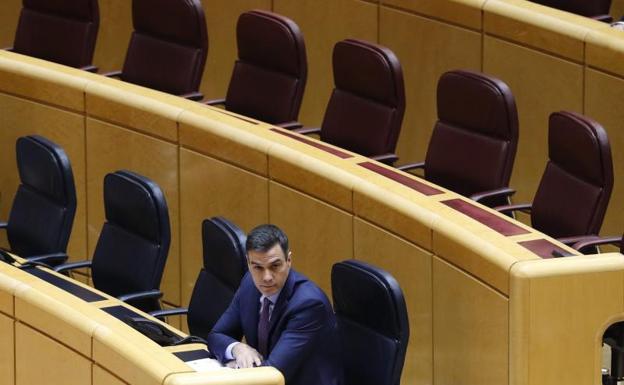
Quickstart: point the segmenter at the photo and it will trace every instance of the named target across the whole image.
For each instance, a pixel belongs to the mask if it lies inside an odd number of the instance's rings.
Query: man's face
[[[286,257],[280,245],[281,244],[277,243],[265,252],[252,250],[248,252],[248,265],[255,285],[260,292],[266,296],[272,295],[278,292],[283,286],[288,276],[291,264],[291,252]]]

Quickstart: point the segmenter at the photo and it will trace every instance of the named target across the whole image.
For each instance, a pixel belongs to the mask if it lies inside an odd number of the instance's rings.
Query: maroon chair
[[[238,59],[235,63],[227,94],[225,99],[210,100],[204,103],[211,105],[223,104],[226,110],[272,124],[287,126],[296,122],[302,100],[307,78],[307,64],[305,44],[300,29],[292,20],[274,13],[258,10],[242,13],[238,20],[237,29]]]
[[[549,122],[549,159],[532,204],[521,204],[498,207],[497,211],[508,212],[516,210],[530,211],[531,221],[534,228],[567,244],[572,244],[578,241],[579,237],[598,234],[606,211],[613,187],[613,169],[611,152],[607,134],[600,124],[584,116],[569,112],[558,112],[551,114]]]
[[[303,128],[295,131],[305,134],[319,133],[322,141],[335,145],[385,163],[392,164],[399,158],[394,154],[401,127],[405,108],[404,82],[401,65],[393,52],[387,48],[359,40],[347,39],[336,43],[333,52],[333,69],[335,86],[328,104],[321,128]]]
[[[508,86],[500,80],[480,73],[464,70],[455,70],[443,74],[438,82],[437,93],[438,120],[434,127],[427,152],[425,161],[397,167],[403,171],[423,167],[425,179],[489,206],[495,206],[508,203],[506,196],[500,196],[501,191],[507,191],[515,157],[518,139],[518,119],[515,100]]]
[[[20,14],[13,47],[9,49],[14,52],[85,70],[96,71],[96,69],[92,64],[99,24],[99,12],[97,0],[23,0],[23,7]]]
[[[132,6],[134,31],[132,34],[122,70],[109,73],[103,75],[119,77],[121,80],[194,100],[202,100],[202,95],[198,92],[208,52],[208,42],[204,12],[199,0],[132,0]]]
[[[587,17],[593,18],[600,21],[611,22],[612,18],[609,14],[612,0],[529,0],[533,2],[561,10]]]

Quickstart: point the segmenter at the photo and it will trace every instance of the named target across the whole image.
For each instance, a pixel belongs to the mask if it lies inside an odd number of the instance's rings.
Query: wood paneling
[[[16,369],[16,385],[49,384],[85,385],[91,384],[91,361],[83,356],[48,337],[32,329],[28,326],[18,322],[16,326],[15,345]],[[53,361],[49,357],[54,357]]]
[[[509,345],[508,328],[508,299],[460,270],[434,257],[433,262],[433,376],[437,384],[460,384],[470,385],[493,384],[508,384],[508,367],[509,363],[508,352]]]
[[[111,374],[107,371],[96,365],[93,365],[93,385],[127,385],[127,383],[120,380],[116,377]]]
[[[0,315],[0,385],[15,385],[15,375],[14,371],[15,367],[14,346],[15,341],[14,338],[14,333],[15,323],[13,319],[1,314]]]
[[[238,226],[245,232],[260,224],[268,222],[269,187],[267,179],[220,161],[182,148],[180,154],[180,175],[181,255],[185,256],[181,259],[182,304],[187,305],[191,295],[198,273],[202,266],[202,246],[201,225],[203,220],[216,216],[223,216]]]
[[[174,304],[180,304],[179,210],[178,147],[173,144],[90,118],[87,121],[87,167],[88,231],[89,259],[93,254],[101,228],[105,220],[103,197],[103,179],[106,174],[122,169],[130,170],[151,179],[159,185],[165,196],[168,205],[171,233],[171,242],[167,261],[161,285],[165,300]]]
[[[293,268],[305,275],[317,284],[327,294],[331,293],[330,276],[331,266],[336,262],[353,257],[353,234],[352,215],[320,201],[314,198],[291,189],[275,182],[271,182],[269,190],[269,219],[271,223],[276,225],[285,231],[289,238],[289,244],[293,257]]]
[[[431,277],[432,259],[430,252],[422,249],[380,228],[358,218],[354,218],[354,258],[365,261],[374,265],[380,267],[392,274],[399,283],[403,292],[407,307],[410,330],[410,336],[401,381],[405,384],[433,384],[432,329],[432,281]]]

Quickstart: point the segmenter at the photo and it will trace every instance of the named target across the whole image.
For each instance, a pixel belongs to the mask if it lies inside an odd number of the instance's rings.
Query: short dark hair
[[[246,248],[247,252],[252,251],[256,251],[265,252],[272,248],[275,245],[279,243],[286,259],[288,258],[289,247],[288,242],[288,238],[284,232],[281,229],[274,225],[268,224],[264,224],[253,228],[249,234],[248,234],[246,242]]]

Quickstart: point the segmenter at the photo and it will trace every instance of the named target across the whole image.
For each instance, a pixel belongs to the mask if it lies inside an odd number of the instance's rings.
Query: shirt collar
[[[264,299],[264,298],[268,298],[272,305],[273,305],[276,303],[279,296],[281,292],[281,288],[277,293],[274,294],[269,296],[261,295],[260,299],[259,300],[261,304],[263,303]]]

